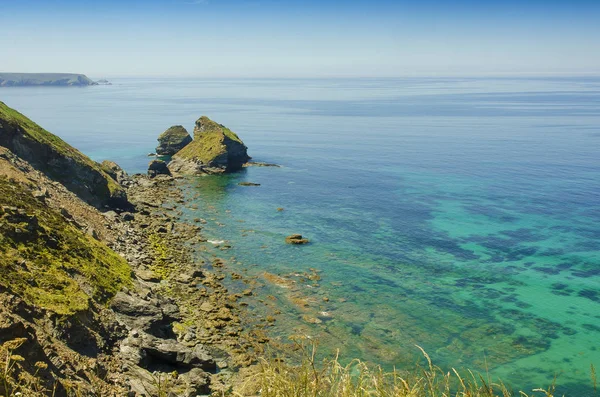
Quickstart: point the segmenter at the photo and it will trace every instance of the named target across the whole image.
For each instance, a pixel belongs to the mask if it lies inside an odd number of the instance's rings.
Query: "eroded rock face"
[[[181,125],[177,125],[169,128],[158,137],[159,144],[156,148],[156,154],[163,156],[171,156],[177,153],[192,141],[192,138],[185,128]]]
[[[103,170],[101,166],[56,136],[45,130],[23,115],[0,102],[0,144],[50,178],[62,184],[86,202],[99,208],[109,207],[123,209],[131,207],[124,189]]]
[[[148,172],[148,176],[152,178],[158,175],[171,175],[171,174],[167,165],[164,161],[160,160],[154,160],[149,163]]]
[[[250,158],[247,153],[247,148],[239,137],[232,131],[226,127],[211,120],[207,116],[203,116],[195,122],[194,137],[193,141],[173,156],[173,160],[169,164],[169,168],[172,172],[184,174],[221,173],[239,170]]]

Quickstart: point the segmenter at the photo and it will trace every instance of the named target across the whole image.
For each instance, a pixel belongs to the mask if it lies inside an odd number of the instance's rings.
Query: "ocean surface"
[[[600,78],[410,79],[316,79],[292,80],[112,79],[113,85],[78,88],[0,88],[0,98],[96,160],[113,159],[130,172],[144,172],[159,134],[173,124],[182,124],[192,133],[194,120],[205,114],[241,135],[255,160],[278,164],[282,167],[251,167],[231,176],[193,178],[184,182],[189,200],[184,217],[206,219],[204,256],[217,255],[227,260],[228,269],[256,280],[249,284],[229,278],[225,280],[233,292],[252,286],[255,296],[245,298],[257,317],[273,314],[277,320],[269,331],[274,340],[286,340],[290,334],[307,334],[319,340],[322,352],[379,363],[389,368],[411,366],[420,358],[419,344],[441,368],[473,368],[530,393],[532,388],[548,386],[556,375],[559,393],[581,397],[594,395],[589,365],[600,366]],[[284,244],[284,236],[301,232],[312,244],[296,247]],[[240,180],[262,184],[257,187],[238,186]],[[219,250],[220,239],[232,246],[228,251]]]

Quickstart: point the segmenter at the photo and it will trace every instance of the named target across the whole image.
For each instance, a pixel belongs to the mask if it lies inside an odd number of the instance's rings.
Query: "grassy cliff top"
[[[196,126],[194,130],[194,140],[173,156],[189,160],[198,160],[205,164],[210,164],[218,157],[227,153],[227,141],[233,141],[242,145],[244,144],[239,137],[232,131],[226,127],[213,121],[204,115],[196,121]]]
[[[241,139],[232,131],[228,128],[221,124],[217,123],[206,116],[201,116],[196,122],[196,126],[194,132],[195,137],[199,134],[214,132],[221,133],[228,138],[239,143],[243,143]]]
[[[96,83],[83,74],[61,73],[0,73],[0,86],[82,86],[95,85]]]
[[[90,298],[100,303],[108,302],[124,285],[131,285],[131,270],[126,261],[102,243],[87,235],[70,223],[61,215],[33,197],[29,189],[14,180],[10,181],[5,177],[0,177],[0,285],[34,305],[61,314],[71,314],[88,309]]]
[[[115,192],[122,190],[120,186],[101,169],[100,165],[95,162],[57,136],[47,131],[25,116],[17,111],[9,107],[4,103],[0,101],[0,126],[4,122],[17,129],[28,139],[43,145],[47,146],[57,153],[97,172],[106,179],[107,186],[111,194],[117,193]]]

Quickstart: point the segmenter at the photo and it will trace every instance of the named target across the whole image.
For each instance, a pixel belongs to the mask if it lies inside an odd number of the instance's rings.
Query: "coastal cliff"
[[[236,304],[238,297],[228,293],[217,277],[193,259],[186,245],[199,245],[203,240],[199,226],[180,222],[178,212],[163,204],[183,201],[173,178],[161,174],[150,180],[144,175],[129,176],[113,162],[98,164],[13,109],[1,103],[0,112],[0,361],[8,365],[0,374],[0,395],[75,395],[98,395],[159,396],[168,383],[169,396],[194,396],[228,388],[235,369],[252,364],[256,359],[252,352],[259,348],[259,342],[242,327],[243,313]],[[129,199],[129,211],[100,211],[117,190]]]
[[[6,148],[52,179],[64,185],[88,203],[99,208],[108,207],[125,209],[130,206],[124,189],[103,170],[100,165],[90,159],[58,137],[50,133],[20,113],[0,102],[0,145]]]
[[[247,153],[247,148],[238,135],[226,127],[213,121],[205,116],[203,116],[196,121],[194,131],[194,139],[187,145],[173,156],[172,160],[169,164],[169,168],[173,174],[215,174],[235,171],[241,169],[243,165],[251,159]]]
[[[192,141],[192,138],[184,127],[180,125],[176,125],[169,128],[158,137],[159,144],[156,148],[156,154],[160,156],[171,156],[177,153]]]
[[[82,74],[56,73],[0,73],[0,87],[13,87],[36,86],[84,86],[97,85],[97,83],[93,81],[86,76]]]

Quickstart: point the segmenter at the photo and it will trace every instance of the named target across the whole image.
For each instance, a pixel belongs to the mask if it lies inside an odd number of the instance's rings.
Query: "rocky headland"
[[[85,86],[96,85],[98,84],[82,74],[58,73],[0,73],[0,87],[14,87],[37,86]],[[107,82],[103,84],[109,84]]]
[[[256,354],[267,340],[261,332],[243,326],[246,320],[237,302],[243,295],[229,293],[220,282],[223,276],[214,271],[224,262],[218,258],[200,260],[192,256],[189,247],[204,242],[200,225],[183,222],[178,207],[184,200],[174,178],[165,174],[128,176],[115,162],[97,163],[21,114],[0,102],[0,361],[12,363],[0,385],[0,395],[37,391],[33,395],[106,395],[149,396],[158,395],[191,396],[221,392],[230,389],[240,368],[246,368],[256,362]],[[206,142],[208,136],[214,136],[216,160],[201,163],[203,167],[227,170],[238,168],[248,159],[245,147],[234,133],[203,117],[197,124],[196,140]],[[233,156],[223,155],[220,145],[234,147]]]
[[[239,170],[251,159],[247,152],[247,148],[238,135],[226,127],[214,121],[203,115],[195,124],[193,141],[173,155],[172,161],[167,165],[174,175],[183,174],[193,175],[198,174],[216,174]]]
[[[177,153],[187,145],[192,142],[192,138],[185,128],[181,125],[177,125],[169,128],[158,137],[159,144],[156,150],[156,154],[160,156],[171,156]]]

